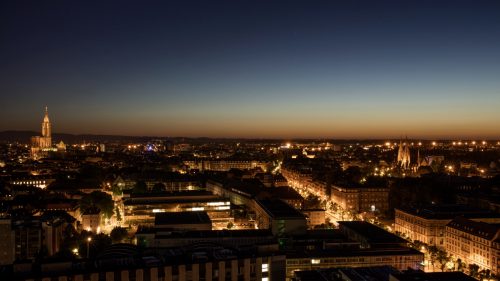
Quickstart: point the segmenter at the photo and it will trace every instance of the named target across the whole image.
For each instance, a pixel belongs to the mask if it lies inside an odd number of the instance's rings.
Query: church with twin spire
[[[411,161],[410,154],[410,150],[407,138],[405,143],[403,143],[401,139],[400,142],[398,150],[397,161],[397,162],[400,167],[405,170],[410,168]]]

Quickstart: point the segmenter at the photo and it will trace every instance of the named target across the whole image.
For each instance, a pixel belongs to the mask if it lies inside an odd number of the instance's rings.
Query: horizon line
[[[366,141],[382,141],[401,140],[406,139],[416,141],[479,141],[500,141],[500,137],[496,138],[489,137],[483,138],[478,137],[474,138],[472,137],[438,137],[434,138],[428,137],[421,137],[423,138],[413,137],[406,138],[396,137],[383,138],[377,137],[258,137],[260,136],[252,137],[224,136],[173,136],[145,135],[114,134],[90,133],[76,133],[56,132],[51,134],[54,135],[93,136],[118,137],[141,138],[171,138],[176,139],[180,138],[191,139],[220,139],[229,140],[233,139],[238,140],[281,140],[285,141],[304,140],[336,140],[347,141],[351,140]],[[15,132],[19,133],[38,132],[31,130],[4,130],[0,132],[1,133]]]

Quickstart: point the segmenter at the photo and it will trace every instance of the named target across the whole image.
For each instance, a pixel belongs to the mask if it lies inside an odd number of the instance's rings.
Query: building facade
[[[190,169],[194,169],[202,171],[228,171],[232,169],[248,170],[252,169],[259,168],[263,171],[267,171],[268,163],[264,161],[249,160],[237,159],[231,159],[218,159],[204,160],[184,161],[184,165],[185,165]]]
[[[455,258],[459,258],[464,262],[468,264],[476,264],[482,268],[490,270],[494,274],[498,274],[499,270],[498,257],[498,243],[500,236],[500,226],[497,224],[490,224],[482,222],[473,221],[462,217],[457,217],[446,225],[446,241],[445,248],[447,252]]]
[[[12,226],[12,222],[10,218],[1,218],[0,221],[0,265],[10,264],[14,261],[15,257],[15,252],[14,254],[15,246],[14,248],[15,243]]]
[[[420,241],[430,246],[436,246],[441,248],[445,248],[445,231],[446,225],[458,216],[463,216],[476,221],[481,221],[491,223],[500,223],[500,216],[487,211],[477,210],[465,206],[457,205],[446,205],[442,206],[431,206],[417,210],[409,209],[395,209],[395,231],[400,233],[410,239]]]
[[[313,253],[303,253],[295,255],[287,255],[286,264],[286,276],[287,280],[292,280],[295,271],[322,269],[320,268],[360,267],[383,266],[381,265],[391,266],[399,270],[416,269],[420,269],[420,266],[424,259],[424,255],[416,250],[408,249],[399,249],[395,250],[375,251],[370,250],[348,251],[324,251]]]
[[[308,228],[312,228],[319,225],[325,224],[326,220],[325,211],[324,209],[309,209],[305,210],[302,210],[302,213],[306,216]]]
[[[100,280],[111,281],[203,281],[285,281],[285,265],[286,259],[284,255],[276,254],[249,254],[241,253],[225,248],[218,247],[211,249],[200,248],[196,251],[188,251],[189,256],[173,254],[165,254],[162,260],[152,256],[136,258],[120,254],[112,253],[106,258],[94,260],[95,268],[85,268],[84,264],[65,262],[54,264],[41,264],[42,272],[34,274],[29,272],[21,272],[7,276],[0,276],[7,278],[2,280],[34,280],[38,281],[53,280],[96,281]],[[71,270],[75,268],[80,268],[80,270]]]
[[[388,202],[389,200],[389,189],[384,187],[350,187],[332,186],[331,191],[331,200],[340,206],[342,209],[355,212],[384,212],[388,210],[389,206]]]

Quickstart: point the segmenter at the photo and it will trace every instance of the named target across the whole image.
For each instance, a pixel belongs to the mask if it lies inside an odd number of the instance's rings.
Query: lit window
[[[318,259],[311,259],[311,264],[320,264],[320,260]]]
[[[267,264],[262,264],[262,272],[268,272],[268,264],[266,263]]]

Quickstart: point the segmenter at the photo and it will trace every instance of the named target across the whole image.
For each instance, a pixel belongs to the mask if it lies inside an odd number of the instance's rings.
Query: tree
[[[112,242],[116,243],[120,243],[121,242],[128,236],[128,231],[124,228],[120,227],[116,227],[114,228],[113,228],[110,234],[110,236],[112,240]]]
[[[469,267],[469,275],[475,278],[478,276],[479,270],[479,266],[476,264],[470,264]]]
[[[335,212],[337,212],[339,209],[339,205],[336,203],[332,203],[330,206],[330,211]]]
[[[93,236],[91,232],[82,231],[78,240],[80,256],[85,257],[87,256],[87,245],[89,250],[88,257],[92,258],[104,250],[112,244],[112,240],[108,235],[101,233]],[[90,241],[86,240],[91,237]]]
[[[94,236],[92,241],[90,245],[91,246],[91,250],[90,254],[94,254],[95,255],[101,252],[112,244],[112,242],[111,238],[107,235],[103,233],[101,233]]]
[[[437,253],[436,258],[438,262],[439,260],[440,266],[440,268],[442,272],[443,272],[445,268],[447,263],[452,259],[450,258],[452,257],[448,256],[447,252],[443,251],[444,250],[439,250]]]
[[[113,186],[112,184],[112,189],[113,195],[118,196],[122,195],[123,193],[122,189],[117,185],[115,183]]]
[[[321,204],[321,202],[318,197],[315,196],[310,194],[310,195],[307,196],[304,201],[304,209],[313,209],[320,208]]]
[[[465,261],[464,263],[459,257],[459,260],[458,258],[456,262],[457,264],[457,271],[463,272],[466,267]]]
[[[434,270],[434,265],[438,255],[439,250],[435,245],[428,247],[428,252],[430,261],[433,268]]]
[[[117,205],[115,208],[115,212],[117,221],[121,222],[122,220],[121,212],[120,211]]]
[[[92,209],[97,208],[101,211],[104,216],[109,219],[113,214],[114,205],[114,201],[112,199],[111,195],[100,191],[93,191],[92,193],[84,195],[80,200],[80,209],[82,213]]]
[[[334,224],[331,222],[330,218],[325,218],[325,223],[323,224],[325,229],[330,229],[334,228]]]
[[[99,167],[94,165],[88,164],[84,164],[80,169],[78,177],[80,179],[95,179],[100,181],[104,180],[104,174],[103,170]]]
[[[137,238],[137,245],[139,249],[143,249],[148,247],[148,241],[143,237],[139,237],[141,238]]]
[[[348,183],[352,184],[356,184],[359,183],[362,177],[361,169],[357,166],[350,166],[344,171],[343,176],[344,180]]]
[[[40,262],[47,257],[48,257],[49,254],[47,246],[43,245],[42,246],[38,251],[35,256],[35,260],[38,262]]]
[[[75,259],[75,253],[72,252],[69,248],[65,247],[66,248],[62,248],[56,253],[51,257],[53,257],[57,259],[64,260],[70,260]]]
[[[479,279],[482,280],[486,279],[488,280],[492,277],[491,274],[490,270],[488,269],[484,269],[480,271],[479,272]]]
[[[427,245],[421,241],[419,240],[415,240],[410,244],[411,246],[411,247],[419,251],[421,251],[426,248]]]
[[[137,182],[132,190],[132,193],[137,194],[142,194],[147,193],[148,190],[147,187],[146,183],[143,181],[137,181]]]

